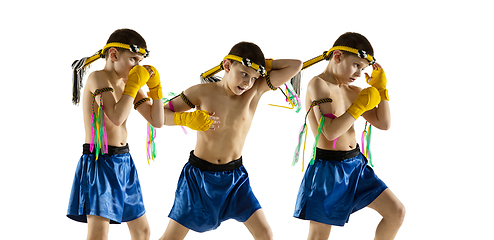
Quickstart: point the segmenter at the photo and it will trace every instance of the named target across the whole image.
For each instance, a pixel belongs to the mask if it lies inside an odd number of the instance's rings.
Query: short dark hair
[[[140,48],[146,49],[147,47],[146,42],[142,36],[134,30],[130,29],[118,29],[111,34],[106,44],[110,43],[115,42],[132,45],[136,45]],[[104,54],[106,58],[107,57],[107,53],[108,49],[107,49]],[[122,49],[116,48],[120,51]]]
[[[265,60],[264,55],[260,48],[256,44],[249,42],[240,42],[235,45],[232,48],[229,53],[229,55],[233,55],[244,58],[249,58],[252,62],[262,66],[265,67]]]
[[[368,54],[374,57],[374,54],[372,46],[365,36],[362,35],[358,33],[353,32],[349,32],[342,34],[335,42],[333,46],[333,47],[338,46],[345,46],[357,49],[358,50],[363,50]],[[332,55],[331,53],[330,57],[331,59]]]

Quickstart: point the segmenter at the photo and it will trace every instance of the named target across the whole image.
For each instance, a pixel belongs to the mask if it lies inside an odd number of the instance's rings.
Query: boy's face
[[[236,95],[240,95],[252,88],[256,80],[262,76],[258,72],[251,68],[247,67],[242,64],[232,60],[225,60],[230,62],[229,64],[230,68],[228,72],[229,75],[227,79],[227,84],[231,91]]]
[[[334,57],[340,57],[339,62],[336,73],[340,84],[349,84],[353,82],[360,77],[362,73],[369,64],[369,62],[365,59],[363,59],[354,54],[350,53],[344,53],[339,56]]]
[[[139,64],[144,58],[142,54],[139,53],[135,53],[128,50],[122,50],[120,51],[116,51],[116,55],[111,55],[115,70],[119,77],[124,78],[122,79],[127,79],[129,71],[135,66]]]

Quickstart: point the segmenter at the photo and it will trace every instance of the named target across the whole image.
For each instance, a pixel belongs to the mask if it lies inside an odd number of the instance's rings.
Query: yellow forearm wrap
[[[214,121],[209,119],[209,115],[210,116],[208,112],[204,110],[197,110],[193,112],[176,112],[174,115],[174,121],[175,125],[179,125],[186,126],[194,130],[200,131],[204,131],[208,130]]]

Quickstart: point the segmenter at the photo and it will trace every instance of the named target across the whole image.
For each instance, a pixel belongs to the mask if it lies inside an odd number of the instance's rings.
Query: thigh
[[[268,239],[272,236],[272,232],[264,213],[262,209],[260,209],[255,212],[251,216],[248,220],[244,222],[244,224],[248,229],[254,237],[256,239],[264,239],[264,238]]]
[[[404,210],[404,206],[403,205],[400,201],[388,187],[387,189],[382,192],[372,203],[368,205],[368,207],[377,211],[381,216],[386,217],[395,215],[400,212]]]
[[[321,223],[314,221],[310,221],[310,226],[309,231],[308,240],[313,240],[328,239],[329,237],[332,225]]]
[[[106,218],[98,216],[92,215],[87,215],[88,232],[87,239],[107,239],[108,235],[109,229],[110,220]]]
[[[184,239],[187,234],[189,230],[189,229],[180,224],[172,219],[170,219],[170,221],[165,232],[161,238],[159,239],[162,240],[179,240]]]

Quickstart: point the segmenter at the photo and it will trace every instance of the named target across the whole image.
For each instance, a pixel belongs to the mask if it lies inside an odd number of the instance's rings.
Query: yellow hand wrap
[[[357,98],[346,111],[349,113],[356,119],[365,112],[372,109],[380,103],[381,99],[379,95],[379,91],[374,87],[369,87],[367,88],[362,90],[359,94]]]
[[[148,70],[142,66],[138,65],[134,66],[129,72],[129,74],[127,82],[124,89],[123,94],[128,95],[135,99],[136,96],[139,89],[146,84],[150,76]]]
[[[208,130],[214,121],[209,119],[209,115],[208,111],[202,110],[197,110],[193,112],[176,112],[174,115],[174,121],[175,125],[180,125],[188,127],[194,130],[200,131],[204,131]]]
[[[374,87],[379,91],[381,98],[381,100],[385,100],[389,101],[389,98],[387,88],[386,90],[387,81],[384,70],[382,68],[380,69],[374,69],[372,72],[371,76],[371,80],[368,84]],[[365,76],[366,80],[366,82],[369,78],[367,74]]]
[[[160,76],[158,70],[154,67],[150,65],[145,65],[145,66],[150,68],[153,72],[153,73],[147,82],[147,85],[149,89],[148,96],[154,100],[162,99],[163,98],[162,89],[160,81]]]
[[[272,69],[272,65],[273,59],[271,58],[269,59],[265,59],[265,68],[267,72],[270,72]]]

